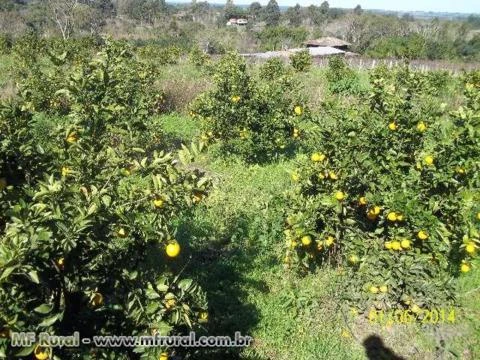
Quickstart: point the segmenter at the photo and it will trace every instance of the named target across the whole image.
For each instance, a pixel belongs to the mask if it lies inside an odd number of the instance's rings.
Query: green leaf
[[[45,152],[45,151],[41,145],[37,144],[36,147],[36,149],[38,153],[43,155]]]
[[[169,286],[165,284],[159,284],[161,285],[157,285],[157,288],[159,292],[167,292],[169,288]]]
[[[37,284],[41,283],[40,282],[37,271],[33,270],[29,272],[28,275],[30,277],[31,281]]]
[[[42,314],[46,314],[50,313],[53,309],[53,305],[46,304],[42,304],[34,309],[35,312]]]
[[[105,207],[109,207],[111,204],[112,199],[109,195],[105,195],[101,198],[103,205],[104,203]]]
[[[39,325],[41,327],[48,327],[52,325],[56,322],[61,318],[62,314],[60,313],[61,314],[57,314],[43,320]]]
[[[157,324],[157,328],[159,335],[164,336],[168,335],[172,329],[172,328],[168,323],[164,322],[161,322]]]
[[[178,283],[178,287],[183,290],[186,291],[188,291],[191,286],[192,286],[193,280],[189,279],[183,279]]]
[[[14,266],[12,267],[8,267],[5,269],[0,277],[0,281],[5,279],[18,267]]]
[[[32,353],[36,345],[35,344],[29,347],[23,348],[18,352],[16,353],[15,354],[16,357],[21,357],[26,356]]]

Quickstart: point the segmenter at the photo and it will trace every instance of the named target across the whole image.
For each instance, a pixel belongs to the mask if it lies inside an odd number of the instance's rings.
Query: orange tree
[[[257,162],[267,161],[293,147],[295,143],[302,135],[298,127],[298,122],[306,120],[309,116],[309,112],[305,105],[305,101],[299,91],[299,87],[291,72],[280,63],[274,60],[266,63],[260,70],[260,76],[255,76],[249,71],[245,62],[238,54],[230,53],[223,57],[216,65],[213,77],[214,89],[199,96],[191,108],[191,114],[200,120],[203,128],[202,141],[207,142],[220,142],[222,153],[226,154],[231,153],[238,154],[246,160]],[[273,74],[269,71],[272,67],[279,71]]]
[[[303,271],[312,270],[321,263],[338,264],[345,268],[345,297],[364,310],[371,308],[383,309],[402,308],[418,313],[419,309],[445,305],[454,299],[453,276],[473,269],[470,260],[475,255],[478,245],[480,217],[478,213],[479,185],[478,171],[480,154],[479,137],[478,87],[471,83],[465,85],[464,106],[445,117],[444,106],[424,93],[426,84],[418,86],[418,74],[404,68],[395,70],[394,76],[386,77],[383,68],[372,74],[372,87],[367,105],[345,108],[333,106],[326,109],[311,145],[312,153],[301,162],[291,176],[296,186],[288,193],[289,209],[286,219],[285,238],[285,266]]]
[[[296,70],[294,71],[300,72],[304,72],[308,71],[312,64],[312,57],[309,52],[308,50],[301,50],[290,55],[289,58],[292,68]]]
[[[363,90],[358,75],[351,69],[343,58],[336,56],[329,57],[328,66],[325,75],[327,82],[329,91],[333,94],[352,95],[361,93]]]
[[[54,97],[62,96],[68,105],[67,116],[44,115],[36,108],[30,98],[29,79],[23,81],[18,102],[2,105],[0,121],[1,131],[1,150],[0,205],[1,209],[0,268],[0,326],[3,336],[14,331],[47,332],[58,335],[70,335],[77,330],[82,336],[103,335],[131,335],[176,333],[207,319],[205,296],[194,281],[181,278],[181,260],[187,239],[176,237],[175,225],[184,214],[202,199],[208,188],[208,180],[196,170],[187,170],[173,154],[161,150],[165,145],[160,131],[147,123],[148,114],[156,109],[158,97],[150,86],[154,79],[136,59],[127,47],[108,41],[101,53],[80,65],[70,67],[69,75],[51,91]],[[158,356],[166,349],[150,348],[121,349],[59,348],[42,347],[39,343],[22,349],[9,347],[9,339],[0,338],[0,353],[4,356],[26,356],[33,352],[37,358],[125,358]],[[190,152],[184,150],[179,158],[188,160]]]

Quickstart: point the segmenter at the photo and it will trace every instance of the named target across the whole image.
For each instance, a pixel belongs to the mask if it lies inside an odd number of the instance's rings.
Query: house
[[[248,20],[243,18],[235,19],[237,18],[231,18],[227,21],[226,25],[229,26],[244,26],[248,24]]]
[[[328,47],[335,48],[340,50],[347,51],[352,44],[340,39],[332,37],[323,37],[321,38],[304,42],[304,44],[307,48],[324,47]]]

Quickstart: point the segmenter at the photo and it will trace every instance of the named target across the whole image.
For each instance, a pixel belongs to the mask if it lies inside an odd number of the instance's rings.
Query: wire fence
[[[455,62],[443,60],[409,60],[408,63],[409,67],[418,71],[426,72],[427,71],[447,71],[452,74],[458,74],[464,71],[480,70],[480,62],[471,62],[467,63],[463,62]],[[384,65],[390,68],[403,65],[407,62],[401,59],[377,59],[358,56],[346,56],[345,59],[346,63],[352,68],[362,70],[368,70],[380,65]],[[243,55],[249,63],[260,64],[273,57],[278,57],[286,62],[288,61],[288,55],[279,56],[274,54],[264,53],[264,56],[254,56],[257,54],[243,54]],[[325,56],[321,57],[313,57],[313,63],[315,66],[323,68],[328,66],[329,58],[331,56]]]
[[[459,73],[463,71],[470,71],[480,69],[480,63],[459,63],[440,60],[411,60],[407,63],[411,68],[420,71],[430,71],[443,70],[452,73]],[[370,69],[380,65],[384,65],[391,68],[405,64],[405,61],[400,59],[376,59],[360,57],[346,57],[345,60],[350,67],[363,70]],[[318,57],[313,59],[315,65],[319,67],[324,67],[328,66],[328,57]]]

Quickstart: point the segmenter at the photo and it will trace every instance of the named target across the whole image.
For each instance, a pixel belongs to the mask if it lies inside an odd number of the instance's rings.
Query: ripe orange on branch
[[[176,241],[172,241],[167,245],[165,250],[168,257],[173,258],[177,257],[180,254],[181,248],[178,242]]]

